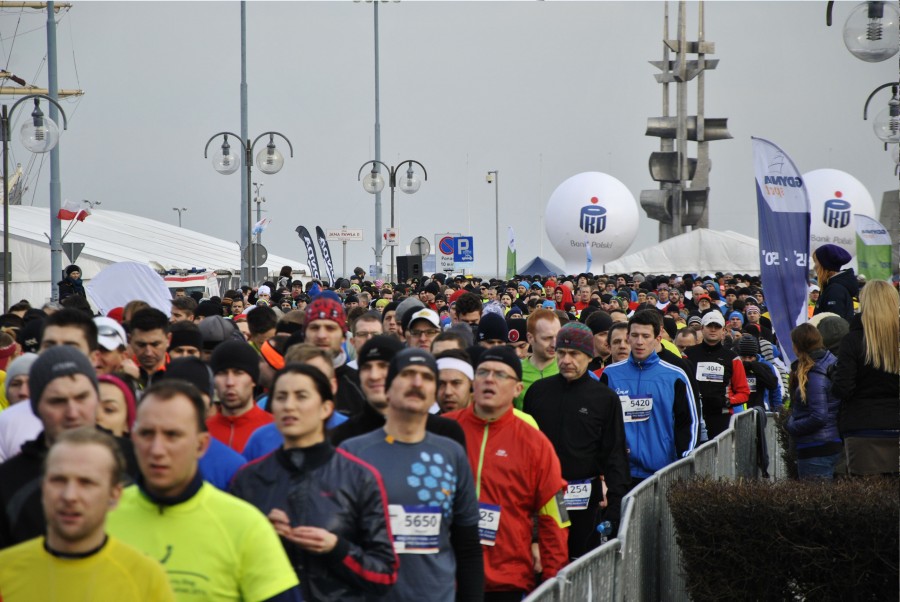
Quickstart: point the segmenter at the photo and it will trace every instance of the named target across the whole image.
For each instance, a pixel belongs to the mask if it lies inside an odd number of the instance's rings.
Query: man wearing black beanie
[[[241,341],[227,341],[216,347],[211,357],[210,363],[214,376],[215,388],[219,402],[219,413],[207,418],[207,428],[212,436],[239,453],[243,450],[247,440],[255,429],[273,421],[273,416],[255,405],[254,392],[255,386],[259,379],[261,358],[249,344]]]
[[[403,344],[396,338],[386,335],[376,335],[367,341],[361,348],[357,358],[361,388],[367,402],[362,411],[331,431],[329,437],[333,445],[337,446],[345,440],[382,428],[385,421],[384,413],[387,407],[386,393],[391,362],[398,353],[404,350]],[[430,413],[426,422],[426,430],[452,439],[465,446],[465,437],[458,423]]]

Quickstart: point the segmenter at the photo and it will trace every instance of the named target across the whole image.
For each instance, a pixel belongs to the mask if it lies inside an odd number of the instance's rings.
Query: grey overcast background
[[[646,165],[659,140],[644,136],[647,117],[661,115],[661,88],[648,61],[662,59],[663,2],[445,2],[405,1],[380,4],[382,156],[388,164],[411,158],[424,163],[430,176],[416,195],[396,194],[401,252],[415,236],[451,231],[475,236],[475,273],[494,271],[494,187],[484,182],[487,170],[500,170],[501,254],[508,224],[515,228],[520,266],[539,253],[561,264],[541,227],[545,203],[557,185],[577,172],[601,170],[621,180],[637,199],[642,189],[655,187]],[[234,241],[239,237],[240,177],[217,175],[202,154],[207,138],[221,130],[240,131],[240,7],[238,2],[76,2],[71,10],[59,12],[59,87],[85,89],[82,99],[65,101],[71,127],[60,136],[62,198],[101,201],[100,209],[118,210],[177,224],[174,206],[187,207],[183,227]],[[855,3],[837,3],[833,28],[825,25],[825,2],[706,2],[706,39],[715,43],[719,67],[706,75],[706,116],[727,118],[734,140],[711,142],[711,227],[758,235],[750,136],[768,137],[790,153],[802,172],[827,167],[845,170],[866,184],[879,209],[883,191],[898,188],[892,161],[861,116],[866,97],[878,85],[897,78],[897,58],[873,65],[859,61],[844,48],[840,28]],[[263,186],[265,216],[273,220],[262,239],[270,252],[306,261],[295,227],[363,227],[366,241],[348,244],[348,267],[373,264],[374,200],[356,180],[360,164],[374,157],[373,6],[363,2],[249,2],[247,12],[250,135],[276,129],[291,138],[295,152],[278,175],[253,174]],[[45,12],[0,8],[0,48],[6,68],[32,83],[46,87]],[[38,173],[39,160],[31,171],[26,204],[48,206],[49,159]],[[640,210],[641,224],[630,252],[655,244],[658,226]],[[697,3],[689,3],[689,39],[696,37]],[[12,164],[30,159],[14,135]],[[875,97],[875,113],[887,104],[888,90]],[[389,195],[384,191],[383,225],[389,225]],[[343,257],[338,243],[332,247],[338,271]],[[673,37],[677,2],[671,8]]]

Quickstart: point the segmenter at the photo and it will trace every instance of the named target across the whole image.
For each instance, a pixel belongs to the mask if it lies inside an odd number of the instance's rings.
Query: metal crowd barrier
[[[681,566],[680,551],[676,543],[674,525],[667,501],[668,488],[677,480],[703,475],[718,478],[753,478],[758,476],[756,411],[749,411],[733,416],[730,428],[715,438],[696,448],[689,456],[662,469],[636,487],[623,499],[621,520],[617,537],[566,566],[556,577],[545,582],[525,598],[525,602],[558,602],[656,600],[688,601]],[[786,473],[776,438],[773,415],[768,414],[765,431],[769,462],[769,475],[775,479],[782,478]]]

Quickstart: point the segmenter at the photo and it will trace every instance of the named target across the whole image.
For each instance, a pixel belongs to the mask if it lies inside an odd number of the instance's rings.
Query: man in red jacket
[[[484,553],[486,602],[518,600],[535,586],[534,573],[541,572],[544,579],[553,577],[567,562],[568,517],[563,500],[566,485],[554,448],[544,434],[513,413],[513,401],[521,391],[521,361],[510,346],[487,348],[481,355],[475,370],[473,403],[467,408],[449,413],[445,417],[458,420],[466,435],[467,453],[474,476],[480,511],[479,533]],[[538,515],[537,539],[540,558],[534,558],[531,550],[533,518]]]
[[[207,419],[207,428],[212,436],[238,453],[242,452],[247,441],[255,429],[273,421],[272,415],[257,406],[254,397],[254,389],[260,374],[259,367],[260,357],[250,344],[239,341],[227,341],[216,347],[209,362],[214,376],[214,384],[219,402],[219,412]]]

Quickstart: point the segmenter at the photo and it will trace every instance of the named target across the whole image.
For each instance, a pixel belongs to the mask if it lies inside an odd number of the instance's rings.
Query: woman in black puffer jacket
[[[851,319],[850,330],[841,343],[833,383],[833,390],[842,400],[839,422],[848,469],[850,475],[899,474],[898,445],[900,441],[900,347],[898,349],[900,297],[894,287],[883,281],[872,281],[864,287],[860,301],[861,314]]]
[[[317,368],[303,364],[288,364],[273,379],[270,404],[276,425],[285,442],[279,449],[240,470],[231,482],[231,493],[251,503],[267,515],[281,539],[300,581],[304,600],[333,601],[362,601],[386,593],[396,581],[398,565],[389,530],[383,486],[379,472],[343,450],[337,450],[325,439],[325,423],[333,411],[334,401],[329,381]]]
[[[81,269],[78,265],[72,264],[65,269],[66,278],[57,283],[59,291],[59,300],[61,301],[66,298],[73,295],[79,295],[86,298],[85,289],[81,277],[82,273]]]

